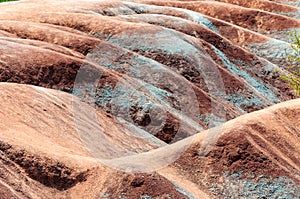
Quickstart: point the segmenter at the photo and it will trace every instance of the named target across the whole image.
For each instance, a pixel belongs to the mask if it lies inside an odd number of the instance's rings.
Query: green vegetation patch
[[[15,1],[17,0],[0,0],[0,3],[3,2]]]
[[[280,77],[288,82],[290,87],[294,89],[295,91],[295,96],[299,97],[300,93],[300,35],[296,30],[290,33],[290,41],[293,52],[287,55],[287,58],[290,64],[288,67],[289,73],[281,75]]]

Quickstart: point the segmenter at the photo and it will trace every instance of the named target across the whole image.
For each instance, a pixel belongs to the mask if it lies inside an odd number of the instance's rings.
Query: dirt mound
[[[73,114],[74,110],[72,104],[79,103],[84,110],[91,108],[86,104],[64,92],[23,85],[1,83],[1,129],[1,179],[2,189],[7,195],[11,194],[17,198],[30,197],[44,198],[63,197],[84,197],[95,198],[109,193],[110,197],[118,198],[122,194],[134,198],[144,194],[156,196],[168,195],[175,198],[185,198],[182,194],[176,191],[176,187],[165,178],[155,173],[151,174],[129,174],[110,169],[96,161],[84,144],[84,139],[78,132],[78,122]],[[157,148],[157,143],[148,138],[133,137],[126,139],[128,132],[103,111],[98,112],[97,112],[100,125],[108,136],[112,137],[114,142],[123,148],[128,153],[133,150],[141,153],[141,146],[144,150]],[[90,127],[86,132],[91,131]]]
[[[58,91],[36,87],[7,83],[1,83],[1,90],[1,141],[1,166],[3,170],[1,176],[2,190],[11,190],[4,193],[19,198],[32,196],[47,198],[64,196],[69,197],[95,197],[103,196],[115,198],[122,196],[131,198],[135,198],[144,196],[182,198],[193,196],[200,198],[211,197],[220,195],[241,194],[255,196],[266,193],[290,197],[296,197],[300,190],[297,188],[300,180],[299,171],[299,121],[298,117],[300,104],[299,100],[285,102],[260,111],[245,115],[230,121],[221,126],[206,131],[171,145],[175,149],[183,143],[191,144],[179,159],[169,166],[156,172],[148,173],[129,174],[109,168],[94,158],[90,150],[86,147],[84,138],[80,135],[71,103],[80,103],[83,110],[93,111],[87,104],[69,94]],[[171,156],[169,147],[157,149],[157,142],[146,137],[135,137],[125,138],[128,134],[125,127],[115,122],[106,112],[94,110],[98,115],[99,126],[104,129],[105,134],[113,137],[113,141],[127,152],[134,151],[138,154],[144,154],[142,147],[154,152],[149,156],[155,158],[157,153],[164,158]],[[209,141],[204,138],[219,131],[219,138],[216,144],[211,146]],[[141,156],[141,161],[147,160],[147,156]],[[86,133],[91,130],[87,125]],[[191,187],[185,187],[186,182]],[[197,196],[201,191],[202,197]],[[238,189],[234,186],[243,186]],[[14,183],[17,178],[19,183]]]
[[[243,196],[259,197],[260,194],[266,197],[272,197],[275,195],[289,197],[298,197],[300,193],[298,185],[300,180],[299,165],[299,119],[295,116],[299,114],[299,100],[290,101],[259,111],[243,116],[233,120],[218,128],[209,130],[196,136],[194,143],[178,161],[172,165],[185,177],[201,187],[205,187],[213,191],[216,196],[224,195],[229,197],[231,194]],[[221,135],[216,144],[207,155],[203,155],[210,145],[202,139],[215,131],[222,131]],[[280,184],[285,187],[281,189],[275,188]],[[263,184],[268,187],[266,189],[259,187]],[[233,188],[236,184],[239,188]],[[256,189],[251,189],[251,187],[256,187]]]

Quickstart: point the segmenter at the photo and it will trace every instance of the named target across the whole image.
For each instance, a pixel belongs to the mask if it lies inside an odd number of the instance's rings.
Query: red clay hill
[[[300,28],[298,1],[275,1],[261,0],[239,1],[234,0],[202,1],[168,1],[146,0],[124,1],[23,0],[0,3],[0,150],[1,154],[0,187],[0,198],[148,198],[298,198],[300,194],[300,101],[296,99],[285,81],[279,78],[280,74],[288,72],[287,54],[291,51],[288,35],[290,31]]]

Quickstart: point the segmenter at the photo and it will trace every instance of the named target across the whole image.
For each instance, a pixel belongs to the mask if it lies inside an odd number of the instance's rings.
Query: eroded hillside
[[[298,1],[277,1],[259,0],[241,1],[229,0],[207,1],[167,1],[147,0],[121,1],[25,0],[0,4],[0,44],[1,130],[1,166],[3,170],[0,183],[4,198],[12,196],[18,198],[148,198],[213,198],[240,197],[293,198],[299,196],[299,119],[299,100],[283,102],[294,98],[293,92],[279,75],[288,72],[287,53],[291,51],[288,36],[289,31],[300,28]]]

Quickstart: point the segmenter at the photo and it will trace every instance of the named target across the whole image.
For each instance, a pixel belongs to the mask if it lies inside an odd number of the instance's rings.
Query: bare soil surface
[[[24,0],[0,3],[0,120],[0,168],[0,198],[193,198],[299,198],[300,148],[299,144],[300,104],[285,81],[279,78],[280,74],[288,72],[286,54],[291,50],[288,35],[289,31],[300,28],[298,1],[236,0],[198,1],[172,0],[165,1],[149,0],[121,1]]]

